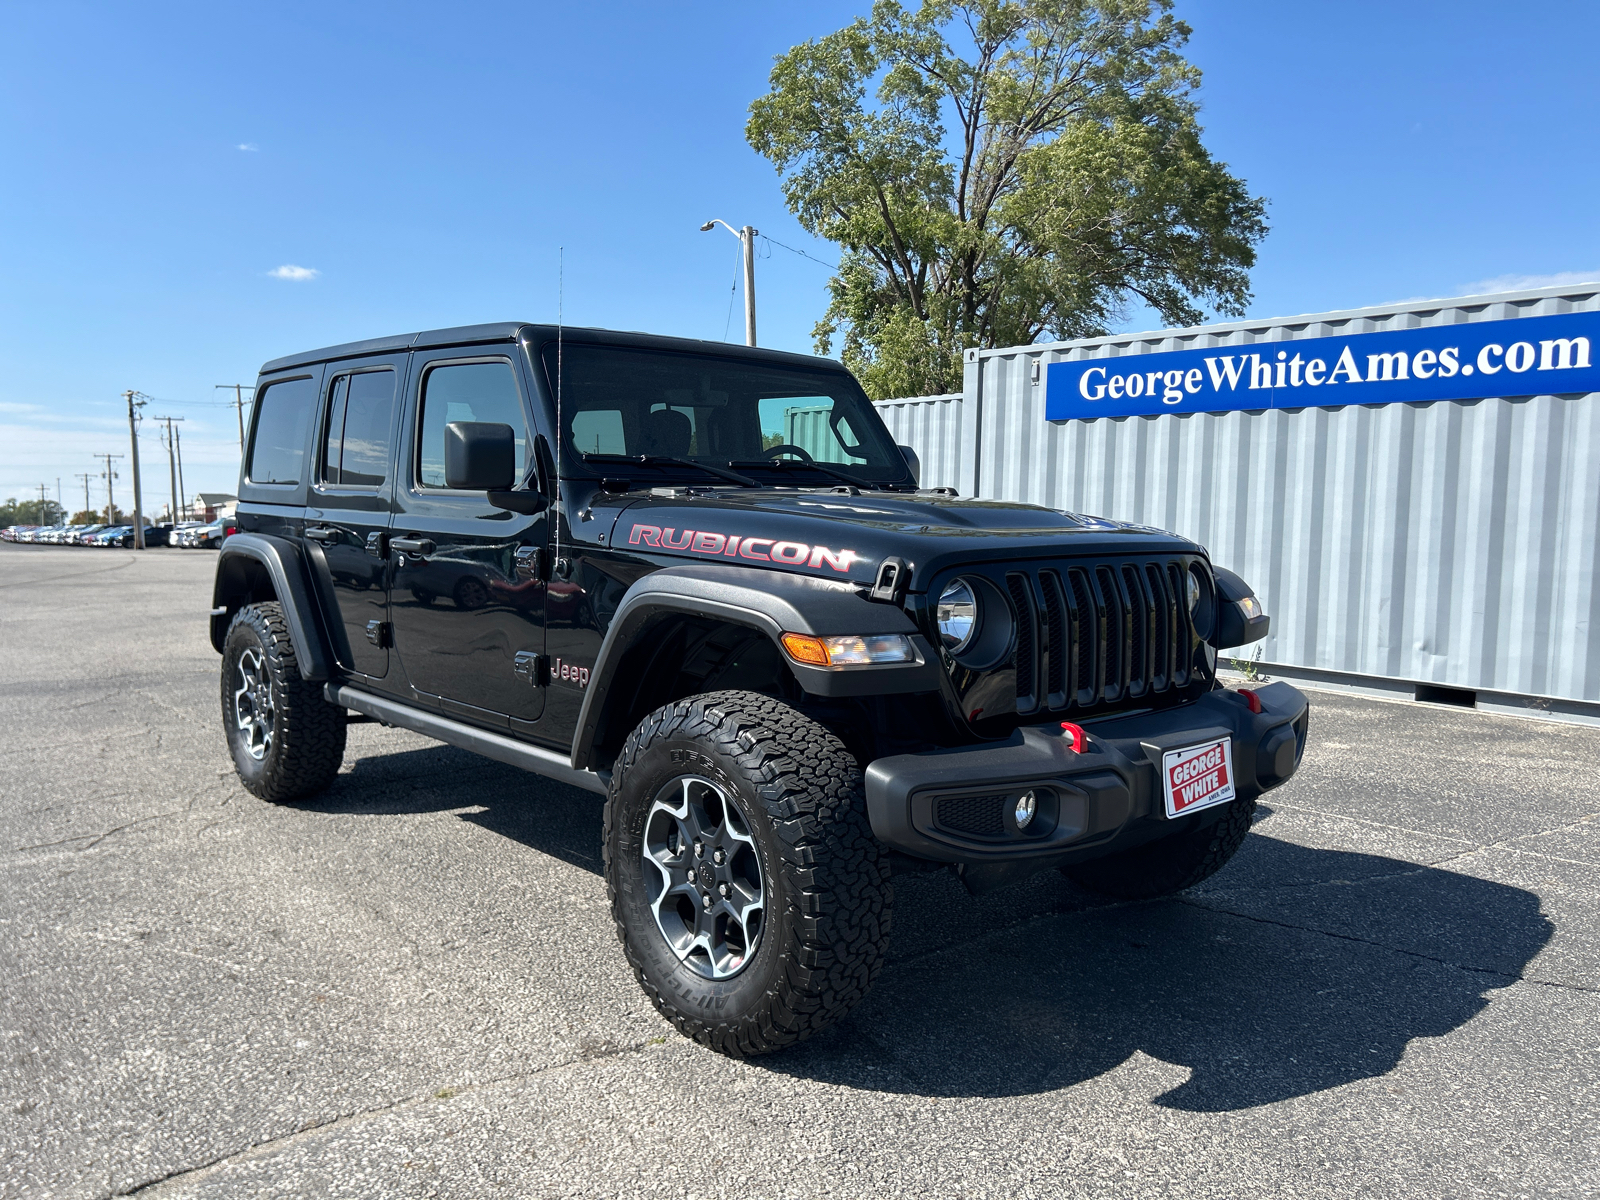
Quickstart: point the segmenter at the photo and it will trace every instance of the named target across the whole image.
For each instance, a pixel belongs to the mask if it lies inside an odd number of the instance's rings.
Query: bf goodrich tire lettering
[[[792,1044],[838,1019],[866,994],[885,958],[893,896],[887,863],[866,819],[859,767],[835,735],[785,703],[753,692],[721,692],[690,698],[655,711],[631,734],[617,763],[605,813],[605,872],[617,932],[638,980],[657,1008],[686,1035],[734,1057],[763,1053]],[[650,907],[652,891],[641,856],[645,822],[663,788],[684,775],[701,778],[732,794],[748,819],[766,894],[764,926],[751,960],[729,978],[710,978],[674,952]]]
[[[325,701],[319,685],[302,679],[281,605],[275,601],[244,606],[233,618],[224,641],[221,687],[222,717],[232,757],[244,786],[258,797],[275,803],[301,799],[323,790],[337,775],[346,745],[345,711]]]

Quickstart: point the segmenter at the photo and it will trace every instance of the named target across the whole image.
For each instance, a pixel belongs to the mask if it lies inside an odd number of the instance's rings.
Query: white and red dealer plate
[[[1173,818],[1229,801],[1236,798],[1231,753],[1231,738],[1225,737],[1210,742],[1165,752],[1162,762],[1166,816]]]

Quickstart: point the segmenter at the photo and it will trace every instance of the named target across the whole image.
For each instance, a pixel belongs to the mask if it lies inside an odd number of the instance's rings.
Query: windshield
[[[604,476],[629,476],[629,467],[616,458],[641,456],[684,459],[725,468],[731,465],[766,484],[833,486],[845,475],[875,484],[911,483],[906,464],[856,380],[842,371],[812,370],[690,354],[567,343],[560,352],[563,472]],[[557,346],[546,342],[542,356],[553,399],[557,393]],[[693,473],[692,469],[665,464],[649,470],[651,479]],[[806,465],[813,462],[831,467],[837,474]]]

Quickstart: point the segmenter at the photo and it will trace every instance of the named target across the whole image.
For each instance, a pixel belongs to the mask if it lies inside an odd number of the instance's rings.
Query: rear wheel
[[[1061,868],[1062,873],[1079,886],[1098,894],[1121,899],[1148,899],[1172,894],[1198,884],[1221,869],[1239,849],[1250,828],[1256,805],[1255,797],[1239,797],[1228,804],[1217,821],[1124,852]]]
[[[733,1057],[761,1054],[793,1044],[842,1017],[867,992],[886,954],[892,898],[887,862],[867,820],[860,768],[834,734],[786,704],[759,694],[734,691],[694,697],[658,709],[631,734],[615,766],[605,817],[605,871],[617,932],[640,984],[660,1012],[687,1036]]]
[[[244,787],[260,798],[275,802],[293,801],[321,791],[337,776],[347,739],[345,710],[326,701],[318,684],[302,679],[280,603],[270,602],[245,606],[233,617],[224,644],[221,680],[222,717],[232,757]]]

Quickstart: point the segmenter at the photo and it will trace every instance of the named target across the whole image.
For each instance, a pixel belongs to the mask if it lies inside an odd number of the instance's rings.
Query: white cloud
[[[25,403],[0,401],[0,413],[11,413],[22,414],[40,412],[40,406]]]
[[[259,147],[253,143],[241,143],[236,146],[238,150],[246,152],[259,152]]]
[[[277,279],[298,282],[303,282],[313,280],[321,274],[319,270],[292,264],[283,264],[268,272],[269,276]]]
[[[1463,284],[1460,292],[1464,295],[1486,295],[1502,292],[1571,285],[1600,283],[1600,271],[1571,271],[1548,274],[1509,274]]]

